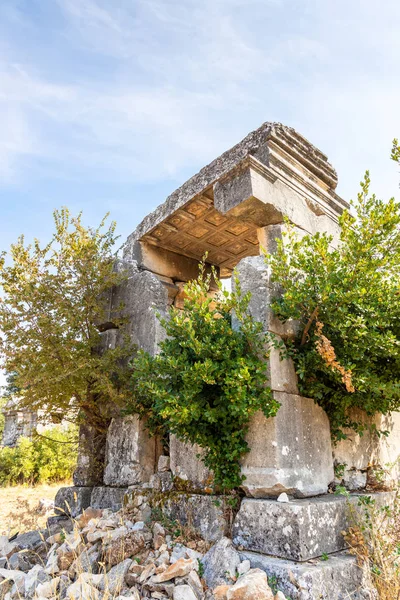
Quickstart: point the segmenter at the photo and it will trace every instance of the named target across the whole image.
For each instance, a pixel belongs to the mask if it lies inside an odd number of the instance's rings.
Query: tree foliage
[[[0,354],[3,366],[12,376],[12,385],[20,390],[20,405],[64,415],[84,415],[90,423],[102,430],[107,419],[107,403],[122,403],[125,396],[126,372],[121,361],[128,353],[127,345],[112,349],[103,347],[98,325],[108,320],[107,293],[124,278],[114,267],[113,247],[116,239],[114,222],[107,226],[104,218],[97,229],[85,228],[80,217],[72,217],[67,208],[54,212],[55,231],[50,242],[44,246],[36,239],[32,245],[26,245],[22,235],[7,253],[0,256],[0,285],[2,289],[0,301]],[[123,326],[122,321],[115,321],[115,326]]]
[[[368,415],[385,414],[400,408],[400,285],[398,272],[400,263],[400,205],[393,198],[385,202],[370,194],[370,177],[367,171],[356,201],[351,203],[352,209],[343,213],[339,220],[340,241],[336,248],[332,247],[333,238],[325,234],[306,235],[301,240],[291,228],[278,243],[277,254],[265,256],[271,268],[273,280],[279,283],[283,290],[282,296],[274,301],[273,309],[282,320],[295,319],[299,321],[300,333],[289,350],[296,364],[301,393],[315,399],[329,414],[334,436],[343,437],[343,428],[349,427],[361,431],[361,425],[351,419],[351,407],[364,409]],[[400,160],[399,146],[394,144],[392,158]]]
[[[245,437],[251,415],[261,409],[267,417],[275,415],[279,405],[274,399],[268,386],[265,359],[265,337],[262,333],[262,326],[251,318],[247,311],[250,295],[242,296],[238,280],[233,293],[224,290],[214,273],[220,291],[213,297],[209,296],[211,277],[205,275],[203,264],[198,279],[187,284],[184,289],[186,295],[183,311],[171,307],[168,319],[160,319],[167,336],[160,346],[160,353],[153,357],[141,350],[133,364],[134,395],[128,410],[147,416],[149,428],[156,433],[175,433],[180,440],[198,445],[204,449],[204,463],[214,472],[215,484],[224,489],[229,489],[239,486],[243,480],[239,462],[248,449]],[[232,328],[233,314],[239,328]]]
[[[8,447],[0,448],[0,486],[23,484],[33,485],[41,483],[63,481],[70,479],[76,463],[77,453],[77,428],[71,425],[67,430],[60,428],[54,428],[44,431],[42,435],[35,435],[32,440],[26,437],[19,438],[17,446],[12,448]]]

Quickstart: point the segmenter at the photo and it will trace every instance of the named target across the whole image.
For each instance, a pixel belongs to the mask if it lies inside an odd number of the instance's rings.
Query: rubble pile
[[[29,532],[10,540],[5,536],[0,537],[0,600],[16,600],[22,598],[37,600],[121,600],[125,599],[141,600],[147,598],[162,600],[286,600],[281,592],[273,594],[264,571],[250,568],[249,560],[242,561],[229,538],[223,537],[210,548],[210,544],[194,535],[184,538],[180,530],[178,536],[168,522],[136,519],[124,509],[114,513],[110,510],[88,508],[74,520],[64,519],[49,525],[49,530]]]

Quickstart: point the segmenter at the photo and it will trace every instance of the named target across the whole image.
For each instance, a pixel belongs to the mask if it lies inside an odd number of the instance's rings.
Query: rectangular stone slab
[[[319,498],[291,500],[288,504],[266,499],[244,499],[233,525],[233,541],[240,548],[278,557],[299,561],[304,561],[342,550],[346,547],[342,533],[348,526],[349,502],[357,509],[358,495],[352,496],[348,499],[342,496],[326,495]],[[375,499],[378,505],[390,504],[393,497],[392,493],[369,494]]]
[[[275,586],[291,600],[343,600],[347,599],[356,600],[376,600],[376,596],[372,586],[368,572],[358,567],[356,558],[345,553],[340,553],[329,557],[328,561],[319,561],[303,564],[250,552],[239,553],[242,560],[249,560],[252,568],[259,568],[266,572],[271,584]]]
[[[99,509],[109,508],[114,511],[121,509],[124,504],[124,497],[128,488],[95,487],[92,492],[90,505],[94,508]]]
[[[213,543],[229,533],[230,525],[230,516],[232,512],[227,502],[228,497],[222,496],[189,494],[185,493],[172,493],[169,498],[167,494],[165,501],[160,502],[162,511],[169,519],[178,521],[181,525],[189,525],[202,536],[202,538]]]
[[[55,514],[58,515],[75,517],[81,514],[87,508],[91,505],[91,496],[93,488],[92,487],[72,486],[70,487],[63,487],[58,490],[55,499]]]

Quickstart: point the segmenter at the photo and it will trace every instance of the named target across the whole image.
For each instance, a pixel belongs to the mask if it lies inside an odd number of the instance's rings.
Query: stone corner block
[[[288,598],[292,600],[343,600],[347,599],[358,600],[377,600],[377,593],[373,585],[368,570],[360,567],[355,557],[343,552],[329,557],[328,561],[322,561],[311,563],[296,563],[291,561],[251,552],[240,552],[241,560],[249,560],[252,568],[259,568],[266,572],[268,578],[274,581],[278,589]]]
[[[82,487],[73,486],[69,487],[63,487],[58,490],[55,499],[55,511],[56,515],[60,515],[76,517],[81,514],[86,508],[90,506],[91,501],[92,487]]]
[[[240,548],[301,562],[318,557],[325,553],[336,552],[345,549],[345,543],[341,531],[346,528],[346,512],[347,506],[345,498],[331,496],[327,496],[322,499],[298,500],[287,503],[280,503],[274,500],[259,499],[244,499],[233,525],[233,541]]]
[[[359,495],[351,495],[350,498],[328,494],[322,497],[293,500],[287,503],[281,503],[274,500],[245,498],[233,523],[233,541],[241,549],[301,562],[343,550],[346,546],[342,531],[347,529],[362,512],[362,507],[358,506]],[[375,501],[377,506],[391,505],[395,496],[393,492],[369,494]]]

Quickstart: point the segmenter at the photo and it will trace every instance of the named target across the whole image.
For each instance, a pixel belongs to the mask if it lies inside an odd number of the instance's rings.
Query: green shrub
[[[282,320],[297,319],[300,324],[300,333],[289,351],[296,365],[301,393],[316,400],[326,411],[330,419],[334,438],[344,437],[343,429],[349,427],[362,432],[362,425],[352,418],[352,408],[364,409],[370,417],[376,413],[386,414],[400,409],[400,287],[398,273],[400,261],[400,204],[393,199],[385,202],[369,194],[370,179],[367,172],[357,201],[352,204],[352,211],[345,211],[339,220],[340,230],[340,242],[337,248],[332,248],[332,238],[325,234],[307,235],[299,240],[291,230],[279,242],[276,254],[265,257],[272,270],[272,279],[282,287],[283,295],[274,302],[273,309]]]
[[[247,312],[250,295],[242,296],[238,280],[233,292],[223,291],[221,282],[214,276],[220,290],[212,299],[209,295],[211,277],[206,275],[201,264],[199,278],[187,284],[184,289],[186,295],[183,311],[172,307],[169,313],[169,319],[160,319],[167,335],[166,339],[160,344],[160,353],[154,357],[142,351],[138,355],[133,365],[134,396],[127,411],[139,413],[147,418],[150,430],[156,433],[174,433],[183,441],[199,445],[205,450],[204,463],[214,472],[215,484],[225,490],[239,486],[243,481],[239,461],[248,450],[245,437],[251,415],[260,409],[268,417],[276,414],[279,406],[267,384],[265,353],[266,336],[262,332],[262,325],[254,321]],[[233,312],[240,328],[234,329],[231,324]]]
[[[0,486],[23,484],[33,485],[41,483],[61,481],[70,478],[77,461],[76,428],[71,426],[67,431],[56,428],[43,432],[43,436],[38,434],[31,440],[25,437],[20,438],[15,448],[4,447],[0,449]]]

